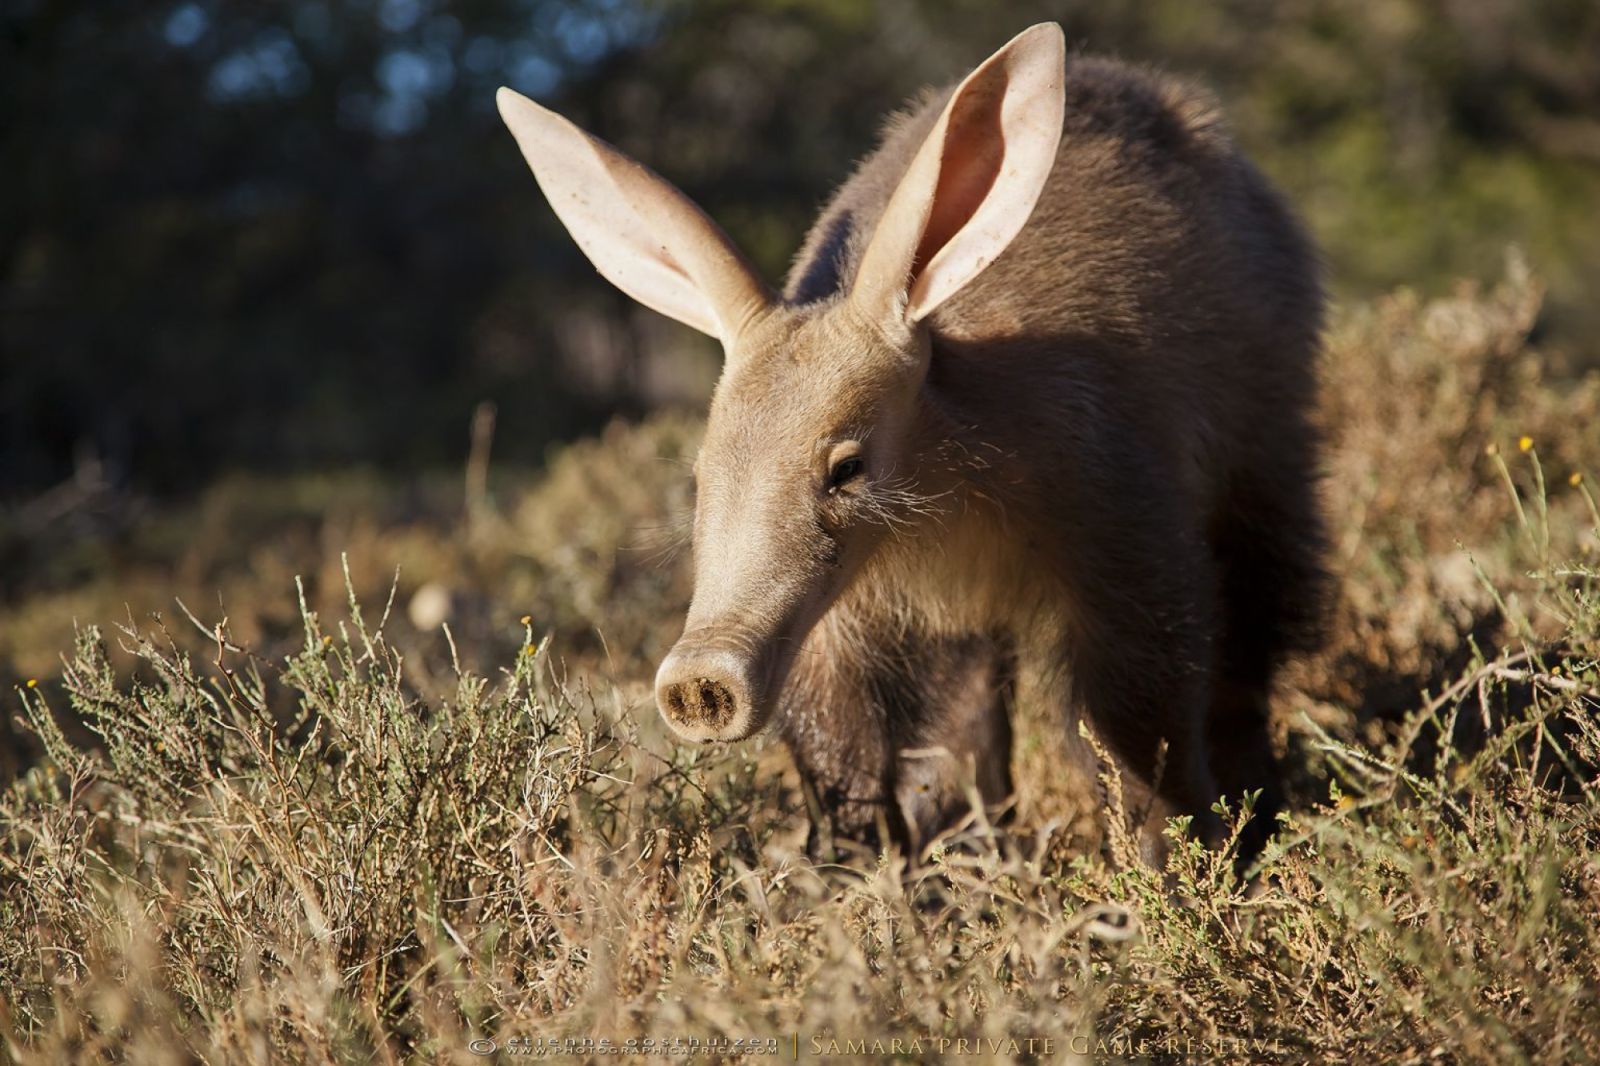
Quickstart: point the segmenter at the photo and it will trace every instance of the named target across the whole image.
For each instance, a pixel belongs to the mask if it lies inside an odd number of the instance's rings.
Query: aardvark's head
[[[661,664],[655,683],[659,709],[678,734],[695,741],[742,739],[768,723],[795,657],[809,632],[866,562],[895,521],[895,501],[919,466],[918,412],[931,355],[926,318],[995,259],[1024,225],[1051,171],[1061,130],[1064,42],[1058,26],[1044,23],[1014,38],[957,87],[890,199],[842,293],[799,307],[778,301],[725,236],[686,196],[636,162],[516,93],[501,89],[500,110],[557,214],[599,271],[638,301],[722,340],[727,356],[695,467],[694,593],[683,634]]]

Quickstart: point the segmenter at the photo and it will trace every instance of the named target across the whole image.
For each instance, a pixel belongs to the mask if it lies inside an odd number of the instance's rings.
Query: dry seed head
[[[1484,454],[1489,457],[1493,457],[1499,455],[1499,448],[1497,443],[1491,442],[1484,448]]]

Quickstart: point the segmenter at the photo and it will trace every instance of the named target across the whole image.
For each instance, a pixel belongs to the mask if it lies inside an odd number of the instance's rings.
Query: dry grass
[[[801,809],[776,750],[689,751],[665,742],[642,695],[687,596],[683,568],[667,557],[687,502],[678,463],[693,450],[694,425],[665,418],[566,450],[537,485],[478,505],[463,526],[440,486],[403,496],[368,481],[224,486],[172,522],[189,537],[135,536],[88,578],[42,588],[9,611],[0,668],[47,674],[38,657],[77,617],[136,621],[82,631],[58,675],[17,691],[46,753],[0,799],[0,1055],[13,1062],[475,1061],[471,1039],[609,1040],[778,1038],[780,1052],[869,1054],[990,1060],[1048,1060],[1534,1062],[1600,1060],[1600,603],[1597,570],[1600,381],[1559,382],[1528,342],[1540,293],[1516,268],[1499,289],[1426,304],[1403,294],[1339,317],[1327,361],[1328,491],[1343,585],[1330,647],[1288,679],[1277,710],[1300,801],[1268,855],[1257,892],[1236,884],[1227,858],[1180,846],[1165,877],[1132,863],[1117,833],[1088,855],[1070,845],[1070,785],[1053,772],[1050,722],[1026,708],[1020,825],[1009,835],[976,829],[917,868],[816,866],[803,855]],[[169,604],[174,590],[205,620],[198,628]],[[57,715],[90,731],[64,736]]]

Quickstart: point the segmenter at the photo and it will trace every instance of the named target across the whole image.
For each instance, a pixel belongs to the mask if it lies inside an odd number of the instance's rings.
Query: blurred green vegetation
[[[363,463],[399,469],[460,460],[473,405],[493,399],[501,412],[497,458],[538,463],[549,443],[594,428],[611,415],[699,401],[716,370],[709,344],[628,304],[593,274],[548,211],[492,108],[493,88],[504,82],[552,103],[677,181],[719,218],[770,275],[780,274],[817,205],[872,143],[881,115],[920,87],[954,77],[1027,23],[1057,18],[1078,48],[1157,63],[1215,86],[1250,152],[1290,191],[1326,249],[1336,290],[1349,294],[1498,273],[1505,244],[1518,243],[1551,287],[1542,332],[1589,360],[1600,315],[1587,297],[1600,273],[1600,8],[1590,0],[1298,0],[1291,2],[940,0],[917,4],[782,0],[291,0],[270,4],[193,0],[135,5],[19,0],[0,14],[0,350],[0,500],[23,500],[90,463],[114,484],[183,492],[226,470],[280,471]]]

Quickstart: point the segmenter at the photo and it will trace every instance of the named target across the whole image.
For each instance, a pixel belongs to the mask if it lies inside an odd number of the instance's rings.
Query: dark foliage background
[[[11,0],[0,17],[0,496],[16,504],[85,468],[142,491],[187,491],[223,472],[299,470],[357,463],[405,469],[460,460],[473,406],[490,399],[500,408],[496,458],[537,463],[549,443],[592,428],[610,414],[701,399],[716,370],[709,344],[628,304],[595,277],[554,221],[493,110],[493,89],[503,82],[551,103],[677,180],[777,276],[818,203],[870,145],[881,114],[921,86],[951,78],[1029,22],[1058,18],[1079,47],[1158,62],[1210,82],[1224,97],[1242,138],[1301,205],[1328,251],[1337,288],[1358,294],[1404,282],[1430,290],[1463,273],[1497,276],[1506,243],[1520,243],[1552,289],[1543,329],[1576,352],[1593,354],[1599,317],[1588,297],[1600,273],[1600,8],[1590,0],[1238,0],[1202,5],[1179,0],[857,2],[853,0],[285,0],[273,3]]]

